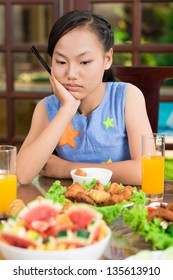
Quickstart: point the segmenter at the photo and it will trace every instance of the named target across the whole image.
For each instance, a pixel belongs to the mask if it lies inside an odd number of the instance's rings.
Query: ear
[[[106,51],[105,58],[105,70],[109,69],[111,67],[113,59],[113,48],[111,48],[107,53]]]

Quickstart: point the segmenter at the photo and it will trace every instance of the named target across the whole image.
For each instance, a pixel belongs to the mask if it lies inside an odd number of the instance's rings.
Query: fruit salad
[[[31,202],[20,210],[15,216],[10,216],[7,221],[3,221],[0,225],[0,240],[10,245],[33,250],[61,250],[78,248],[92,244],[101,240],[107,235],[108,228],[105,222],[102,218],[102,214],[97,211],[88,205],[82,204],[72,204],[63,206],[59,203],[56,203],[49,199],[41,198],[42,199],[37,199]]]

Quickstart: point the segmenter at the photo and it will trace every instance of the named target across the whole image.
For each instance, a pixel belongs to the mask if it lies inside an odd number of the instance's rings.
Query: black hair
[[[105,52],[109,51],[114,45],[114,35],[110,24],[100,15],[96,14],[91,11],[87,10],[83,11],[79,10],[75,10],[65,14],[55,22],[49,36],[48,42],[48,46],[47,50],[48,54],[52,57],[55,45],[59,39],[70,31],[78,27],[83,26],[87,26],[89,30],[90,30],[96,34],[102,45]],[[103,81],[114,81],[113,75],[111,69],[109,69],[104,71]]]

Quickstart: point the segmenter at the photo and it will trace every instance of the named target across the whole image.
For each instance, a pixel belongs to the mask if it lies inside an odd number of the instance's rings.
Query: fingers
[[[49,79],[53,93],[54,91],[55,93],[55,89],[53,81],[51,76],[50,75]]]
[[[51,69],[51,75],[49,79],[50,79],[50,82],[52,87],[55,93],[57,89],[59,92],[60,90],[64,91],[62,92],[68,94],[70,93],[59,81],[55,75],[53,71],[53,69]]]
[[[56,89],[56,87],[57,89],[60,84],[56,78],[53,73],[52,73],[50,77],[49,78],[50,83],[53,90],[54,93]]]

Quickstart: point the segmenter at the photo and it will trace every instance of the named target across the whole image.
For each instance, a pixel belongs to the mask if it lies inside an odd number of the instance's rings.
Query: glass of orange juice
[[[159,201],[163,201],[164,189],[164,165],[165,143],[165,135],[158,133],[153,133],[146,135],[142,135],[142,189],[146,194],[149,199],[149,202]]]
[[[2,214],[9,210],[10,203],[14,200],[16,199],[17,193],[17,188],[16,167],[16,156],[17,150],[15,146],[5,145],[1,145],[0,148],[0,214]]]

